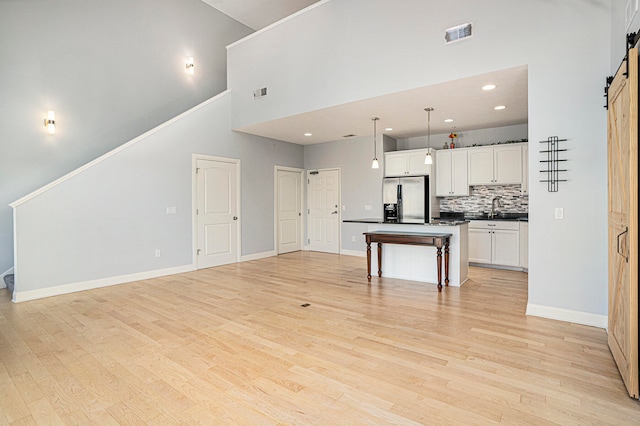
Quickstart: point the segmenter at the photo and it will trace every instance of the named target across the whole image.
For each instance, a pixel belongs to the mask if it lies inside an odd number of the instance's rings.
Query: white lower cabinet
[[[528,237],[529,233],[528,228],[528,222],[520,222],[520,266],[523,268],[528,270]]]
[[[519,222],[505,221],[493,221],[476,220],[470,221],[469,228],[469,262],[479,263],[493,265],[520,267],[520,227]]]

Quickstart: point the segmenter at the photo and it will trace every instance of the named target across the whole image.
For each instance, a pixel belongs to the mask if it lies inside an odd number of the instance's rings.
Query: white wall
[[[16,225],[16,299],[21,299],[24,294],[46,295],[82,283],[157,270],[170,270],[192,265],[192,153],[241,159],[241,211],[242,254],[246,255],[273,251],[274,164],[300,168],[303,163],[303,147],[293,144],[237,133],[230,130],[229,96],[223,95],[208,102],[163,127],[140,138],[134,143],[70,178],[33,197],[19,202],[15,209]],[[176,207],[177,215],[166,215],[166,207]],[[156,249],[161,250],[161,257],[155,258]]]
[[[228,49],[229,87],[233,90],[234,126],[245,125],[395,92],[522,65],[528,65],[529,110],[530,174],[537,177],[540,167],[537,142],[553,135],[568,139],[568,182],[560,184],[559,193],[548,193],[546,184],[530,179],[530,226],[529,305],[539,307],[536,313],[559,318],[567,312],[576,316],[585,314],[599,323],[607,313],[606,156],[606,116],[603,107],[602,86],[610,67],[611,0],[543,0],[520,2],[509,0],[473,1],[444,2],[436,0],[406,0],[401,3],[389,0],[332,0]],[[474,22],[474,38],[446,46],[443,42],[443,29],[468,21]],[[269,97],[258,103],[252,100],[252,90],[269,86]],[[555,207],[564,207],[565,220],[554,220]]]
[[[0,3],[0,157],[0,274],[13,266],[13,244],[12,211],[8,204],[90,161],[226,89],[226,45],[253,31],[199,0],[111,0],[107,1],[65,0],[2,1]],[[57,135],[46,135],[43,122],[48,109],[56,111]],[[187,56],[195,57],[195,74],[189,77],[184,70]]]
[[[636,1],[634,0],[612,0],[611,29],[611,51],[610,58],[611,58],[609,75],[615,75],[626,53],[626,33],[640,32],[640,9],[635,15],[626,29],[625,20],[625,10],[627,3]],[[604,88],[604,78],[602,84]]]

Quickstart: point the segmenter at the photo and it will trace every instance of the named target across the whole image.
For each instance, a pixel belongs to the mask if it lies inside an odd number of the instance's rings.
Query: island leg
[[[444,257],[445,267],[445,285],[448,286],[449,284],[449,240],[448,238],[445,242],[445,253]]]
[[[370,241],[367,241],[367,277],[368,281],[371,281],[371,245]]]
[[[441,292],[442,288],[442,283],[441,285],[442,277],[442,273],[441,269],[442,263],[442,250],[441,246],[437,246],[437,266],[438,286],[438,291]]]
[[[379,242],[378,245],[378,253],[377,251],[378,257],[378,276],[381,277],[382,275],[381,265],[382,261],[382,243]]]

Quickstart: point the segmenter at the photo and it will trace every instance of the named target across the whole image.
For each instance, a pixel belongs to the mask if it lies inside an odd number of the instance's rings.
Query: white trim
[[[171,125],[194,112],[230,93],[230,90],[227,90],[201,103],[179,115],[163,123],[122,145],[88,163],[52,182],[9,204],[10,207],[14,208],[57,186],[90,168],[100,163],[143,140],[161,130]]]
[[[332,0],[322,0],[305,8],[269,25],[233,43],[226,46],[227,51],[230,48],[242,43],[279,25],[304,13]]]
[[[274,165],[274,230],[273,228],[274,235],[274,251],[279,255],[278,246],[278,218],[279,220],[278,211],[278,172],[281,171],[295,172],[299,173],[301,178],[300,185],[301,196],[300,203],[300,212],[304,212],[304,205],[306,192],[304,183],[303,183],[305,175],[305,169]],[[300,227],[300,239],[301,237],[300,245],[302,250],[305,233],[305,220],[306,216],[301,216]]]
[[[526,315],[539,317],[569,322],[606,329],[608,322],[608,316],[606,315],[595,314],[561,308],[551,307],[527,303]]]
[[[13,302],[21,302],[87,290],[116,285],[182,273],[195,271],[195,264],[182,266],[123,275],[88,281],[62,285],[40,289],[25,291],[19,291],[14,288]]]
[[[366,257],[366,251],[348,250],[341,249],[340,255],[344,255],[361,257]]]
[[[242,256],[240,261],[243,262],[248,261],[257,260],[265,258],[277,256],[277,252],[275,250],[271,251],[270,251],[258,253]]]
[[[192,243],[192,263],[197,271],[197,213],[197,180],[196,176],[197,160],[204,160],[220,162],[231,163],[236,165],[236,170],[237,190],[236,188],[238,222],[237,231],[237,250],[235,263],[241,262],[241,228],[242,224],[241,205],[241,159],[215,156],[204,154],[194,154],[192,156]]]

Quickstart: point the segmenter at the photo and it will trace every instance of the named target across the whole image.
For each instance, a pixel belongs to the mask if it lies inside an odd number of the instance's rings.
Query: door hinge
[[[310,239],[308,239],[308,244],[310,244]]]
[[[196,174],[198,174],[200,169],[201,168],[196,168]]]
[[[199,215],[199,209],[196,209],[196,215]]]
[[[199,257],[201,250],[201,249],[197,249],[197,254]]]
[[[310,214],[310,209],[308,209],[308,214]]]

